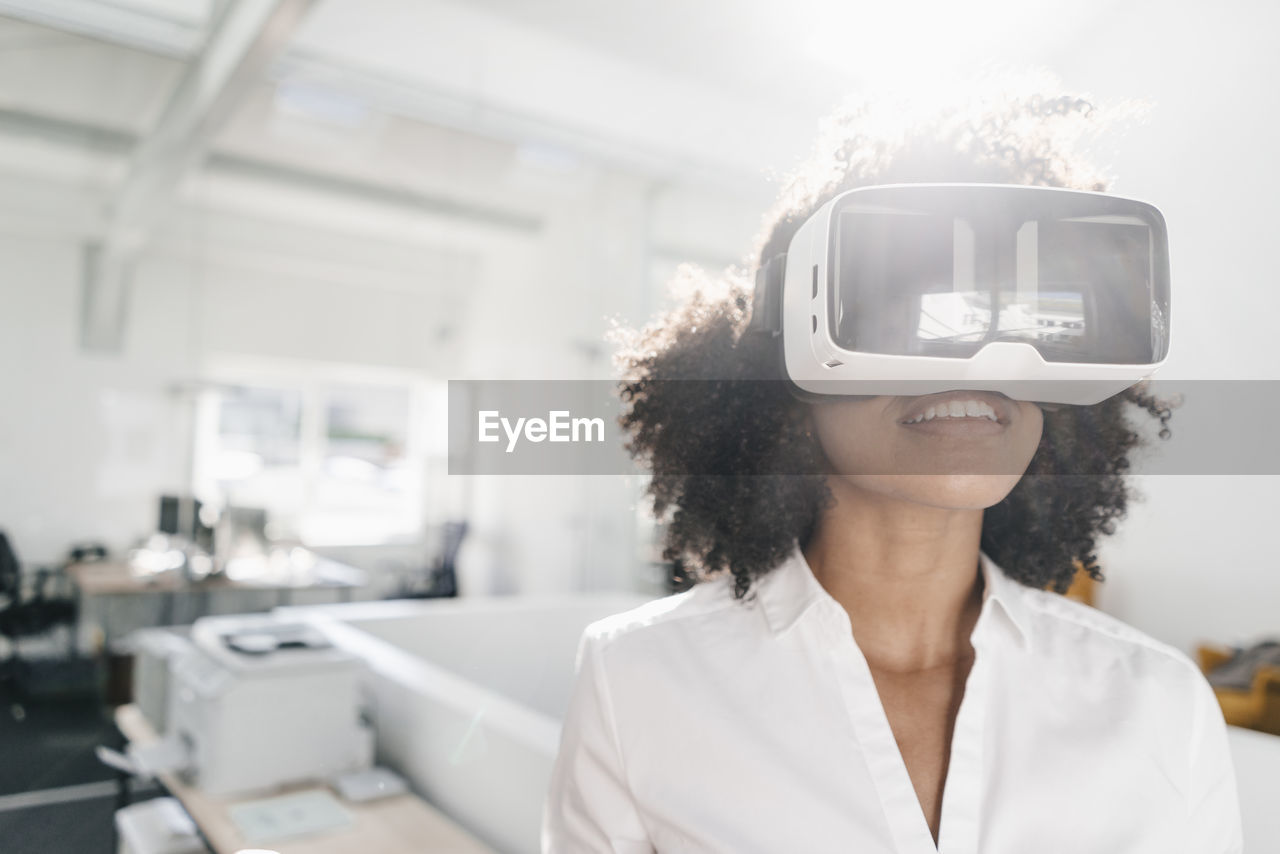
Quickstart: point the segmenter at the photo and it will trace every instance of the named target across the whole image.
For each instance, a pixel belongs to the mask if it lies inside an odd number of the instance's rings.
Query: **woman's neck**
[[[835,477],[830,485],[836,503],[827,509],[803,552],[818,581],[849,614],[854,638],[870,665],[879,669],[907,673],[945,667],[971,655],[969,639],[982,602],[982,579],[978,567],[983,510],[929,507],[858,487],[844,478]]]

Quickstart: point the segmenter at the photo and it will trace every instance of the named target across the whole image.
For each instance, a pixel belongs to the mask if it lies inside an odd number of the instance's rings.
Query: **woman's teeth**
[[[952,400],[930,406],[921,414],[904,422],[909,424],[943,418],[984,417],[992,421],[998,422],[998,418],[990,405],[978,400]]]

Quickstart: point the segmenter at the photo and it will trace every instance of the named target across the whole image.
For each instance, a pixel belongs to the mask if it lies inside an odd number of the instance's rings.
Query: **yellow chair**
[[[1072,561],[1076,571],[1068,588],[1062,595],[1090,606],[1095,606],[1096,588],[1097,584],[1085,569],[1083,563],[1077,559]],[[1053,589],[1050,585],[1044,589]]]
[[[1227,724],[1280,735],[1280,667],[1263,666],[1254,675],[1250,689],[1246,691],[1215,687],[1215,692]],[[1203,673],[1207,674],[1230,658],[1235,652],[1232,648],[1215,644],[1199,644],[1196,650],[1198,663]]]
[[[1078,559],[1073,562],[1077,570],[1071,584],[1064,594],[1068,598],[1078,601],[1090,606],[1095,606],[1097,583],[1085,569],[1083,563]]]

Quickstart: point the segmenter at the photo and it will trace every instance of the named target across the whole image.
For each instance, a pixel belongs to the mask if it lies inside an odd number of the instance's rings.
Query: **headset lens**
[[[1161,361],[1167,348],[1168,293],[1163,224],[1140,210],[1081,210],[1078,202],[1061,211],[1020,210],[1018,205],[970,194],[930,205],[893,206],[858,204],[833,216],[831,318],[833,340],[846,350],[894,355],[969,357],[991,341],[1029,342],[1049,362],[1144,364]]]

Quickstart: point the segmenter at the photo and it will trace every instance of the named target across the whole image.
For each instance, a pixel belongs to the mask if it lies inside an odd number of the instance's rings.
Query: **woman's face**
[[[917,396],[846,398],[812,405],[815,432],[835,473],[853,486],[894,498],[946,509],[983,509],[999,502],[1012,490],[1029,464],[1039,444],[1043,426],[1042,410],[1033,403],[1016,401],[996,392],[955,391]]]

